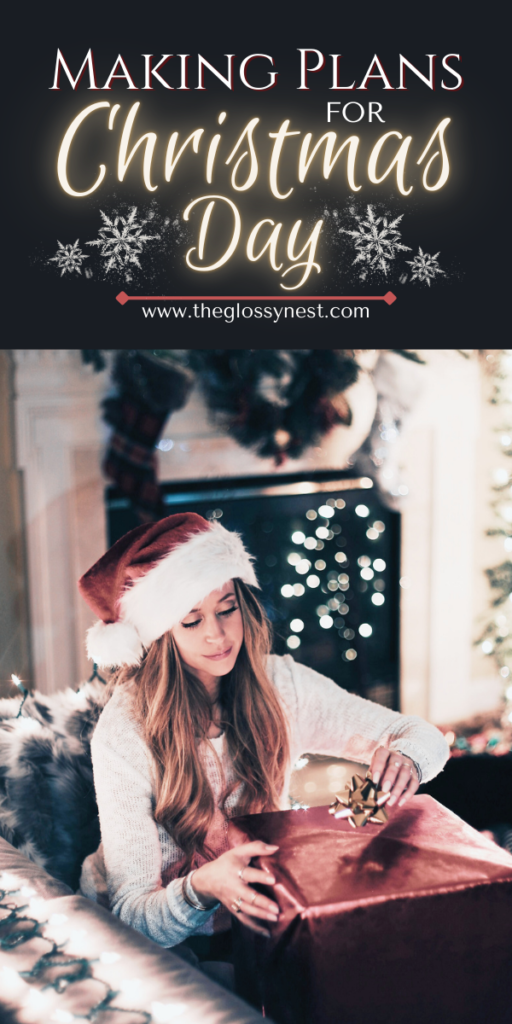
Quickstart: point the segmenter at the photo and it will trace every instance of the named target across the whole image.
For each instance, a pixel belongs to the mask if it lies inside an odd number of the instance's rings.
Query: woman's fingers
[[[253,857],[260,856],[267,856],[276,852],[280,848],[274,844],[267,844],[261,841],[253,841],[251,842],[242,844],[233,848],[232,853],[238,858],[247,864]]]
[[[393,752],[383,747],[379,747],[374,753],[370,769],[374,781],[378,783],[382,792],[391,793],[386,805],[392,806],[406,794],[408,798],[414,794],[419,784],[415,767],[411,759]]]
[[[391,788],[391,795],[387,806],[393,806],[401,796],[408,786],[411,781],[411,767],[408,765],[401,765],[397,770],[394,782]]]
[[[408,786],[404,791],[402,795],[398,801],[398,806],[401,807],[412,797],[419,787],[419,780],[415,774],[411,779]]]
[[[244,888],[239,890],[234,902],[241,898],[244,912],[248,912],[252,915],[266,917],[269,919],[275,919],[279,914],[279,906],[267,897],[246,885]]]
[[[390,755],[390,751],[384,747],[378,747],[375,751],[371,762],[370,769],[373,781],[376,783],[381,779],[385,771]]]
[[[247,866],[242,869],[242,881],[246,883],[257,883],[263,885],[274,885],[276,880],[273,874],[266,870],[262,870],[249,866]]]

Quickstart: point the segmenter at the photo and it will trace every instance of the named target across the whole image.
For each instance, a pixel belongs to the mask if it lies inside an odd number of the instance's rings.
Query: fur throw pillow
[[[16,698],[0,700],[0,834],[29,858],[74,889],[78,888],[81,866],[84,858],[99,846],[100,835],[90,753],[90,740],[96,723],[109,695],[105,685],[96,681],[83,685],[77,693],[71,689],[48,696],[35,692],[28,696],[19,718],[20,701]]]

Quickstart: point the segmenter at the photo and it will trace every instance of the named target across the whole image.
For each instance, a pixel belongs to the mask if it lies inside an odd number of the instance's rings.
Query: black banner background
[[[14,331],[16,347],[232,346],[301,347],[340,345],[391,347],[475,347],[494,338],[505,311],[500,272],[506,247],[499,225],[504,216],[504,174],[499,57],[486,46],[481,25],[466,25],[435,8],[410,9],[406,20],[382,11],[377,21],[368,8],[349,15],[333,4],[302,17],[281,7],[278,20],[265,16],[263,7],[240,5],[213,11],[193,8],[179,15],[167,8],[106,16],[41,14],[27,19],[19,49],[13,46],[6,111],[12,118],[4,160],[8,175],[4,319]],[[186,319],[145,318],[140,301],[121,306],[114,297],[123,290],[129,294],[180,295],[279,296],[274,302],[244,302],[244,306],[281,306],[287,295],[314,295],[315,301],[287,303],[315,307],[315,317],[266,319],[195,318],[189,302]],[[344,156],[326,182],[317,156],[304,184],[297,182],[297,144],[290,139],[280,169],[281,189],[295,188],[289,200],[275,200],[268,187],[269,134],[288,118],[291,130],[312,131],[314,143],[327,130],[337,131],[339,143],[352,133],[362,138],[355,176],[362,189],[353,195],[347,186]],[[298,291],[282,292],[280,275],[270,268],[267,257],[251,264],[243,253],[249,232],[259,219],[283,220],[283,237],[299,217],[309,229],[321,216],[325,217],[316,255],[321,266]],[[114,82],[111,92],[87,90],[86,74],[74,93],[62,72],[60,92],[51,90],[58,47],[75,76],[90,46],[93,50],[98,84],[103,85],[120,53],[139,89],[144,83],[144,54],[189,54],[190,91],[128,91],[125,80]],[[221,193],[237,203],[242,219],[242,236],[237,252],[225,266],[207,275],[186,267],[185,252],[197,243],[200,217],[196,212],[185,226],[182,212],[194,198]],[[122,274],[103,271],[99,249],[84,243],[98,237],[102,211],[126,215],[133,205],[147,219],[144,231],[160,233],[159,242],[148,242],[130,282]],[[389,219],[404,214],[398,229],[410,252],[399,252],[388,274],[359,279],[352,236],[340,233],[334,218],[350,229],[369,206]],[[62,192],[55,168],[63,134],[73,117],[92,102],[120,103],[115,131],[107,132],[105,111],[92,115],[70,158],[70,176],[77,188],[89,188],[102,162],[108,166],[103,185],[88,198],[74,198]],[[433,93],[409,71],[406,91],[384,91],[377,80],[365,91],[331,92],[331,53],[341,53],[341,83],[360,83],[376,52],[396,90],[400,52],[426,74],[428,53],[437,53],[437,88]],[[413,135],[405,180],[415,186],[409,197],[398,194],[393,174],[380,185],[369,184],[366,167],[372,144],[386,131]],[[135,155],[123,183],[116,178],[116,157],[122,123],[134,101],[141,104],[132,134],[132,144],[147,130],[159,134],[151,180],[159,187],[151,194],[142,185],[142,154]],[[257,184],[247,192],[234,193],[223,161],[251,117],[262,118],[254,136],[260,167]],[[415,162],[440,120],[452,118],[445,137],[452,170],[445,188],[427,194]],[[241,60],[251,53],[271,53],[279,75],[275,89],[254,93],[243,87],[237,71]],[[206,129],[199,155],[184,156],[169,184],[161,172],[169,133],[180,131],[180,142],[198,126]],[[369,318],[331,318],[325,295],[384,295],[391,289],[397,302],[369,301]],[[346,124],[340,114],[327,124],[327,102],[380,102],[385,123]],[[412,280],[405,260],[412,260],[420,247],[430,255],[439,252],[439,266],[446,271],[428,286]],[[206,70],[204,91],[196,90],[198,52],[226,75],[226,53],[236,53],[232,93]],[[64,246],[77,240],[86,255],[81,274],[60,272],[54,261],[58,239]],[[316,48],[326,55],[325,69],[309,77],[310,92],[299,91],[300,48]],[[464,86],[456,92],[440,90],[440,79],[452,85],[456,79],[442,72],[441,57],[449,53],[460,54]],[[213,184],[204,182],[205,150],[215,131],[222,134]],[[256,83],[265,81],[268,65],[260,60],[247,72]],[[171,83],[179,85],[177,56],[161,72]],[[216,226],[216,246],[223,240],[220,214]],[[221,128],[216,121],[221,110],[228,114]]]

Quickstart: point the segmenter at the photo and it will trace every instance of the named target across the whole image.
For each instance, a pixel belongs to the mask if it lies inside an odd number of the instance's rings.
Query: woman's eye
[[[196,620],[196,621],[188,623],[182,623],[182,626],[187,629],[189,628],[193,628],[199,625],[201,620]]]
[[[219,613],[219,615],[226,616],[227,616],[231,614],[236,610],[237,610],[238,606],[235,605],[223,612]]]

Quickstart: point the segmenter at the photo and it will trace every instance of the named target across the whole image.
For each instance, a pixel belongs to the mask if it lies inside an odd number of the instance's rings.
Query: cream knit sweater
[[[93,900],[106,903],[122,920],[164,947],[172,947],[195,933],[209,934],[229,927],[229,913],[218,905],[207,912],[194,910],[183,897],[178,865],[182,853],[173,839],[153,818],[152,757],[130,708],[130,686],[118,687],[100,716],[91,744],[94,775],[102,838],[100,848],[84,862],[79,891]],[[284,706],[290,733],[290,759],[280,805],[283,810],[289,807],[287,796],[293,763],[305,752],[331,755],[369,764],[375,747],[382,745],[411,757],[419,766],[425,782],[441,771],[448,757],[448,746],[441,732],[418,717],[405,716],[351,694],[313,670],[295,662],[291,656],[269,656],[268,671]],[[200,755],[213,792],[217,809],[207,840],[218,856],[228,848],[226,816],[217,806],[226,781],[233,780],[232,767],[224,735],[200,743]],[[235,815],[239,791],[235,790],[225,804],[228,817]]]

